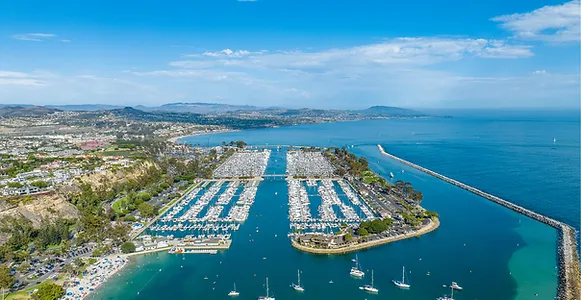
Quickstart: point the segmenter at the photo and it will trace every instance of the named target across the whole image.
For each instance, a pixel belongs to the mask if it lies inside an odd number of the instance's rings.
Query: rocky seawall
[[[440,174],[385,152],[382,146],[378,145],[380,152],[384,155],[390,158],[440,179],[451,184],[469,191],[477,195],[508,208],[514,211],[555,228],[558,232],[558,242],[557,246],[559,275],[557,299],[562,300],[576,300],[581,299],[581,277],[579,267],[579,259],[577,251],[576,234],[575,229],[568,225],[530,210],[514,204],[510,202]]]

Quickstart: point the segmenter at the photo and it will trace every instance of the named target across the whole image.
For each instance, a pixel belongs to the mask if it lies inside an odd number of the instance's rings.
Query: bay
[[[286,183],[282,181],[265,181],[260,184],[257,197],[248,219],[233,236],[233,247],[216,255],[173,255],[162,253],[134,257],[132,263],[93,295],[93,299],[158,299],[165,296],[175,299],[224,299],[235,281],[241,294],[238,299],[255,299],[264,293],[264,280],[268,275],[272,294],[278,299],[433,299],[449,291],[442,286],[456,280],[465,290],[455,294],[455,299],[552,299],[556,293],[556,230],[382,156],[375,145],[380,144],[393,154],[579,228],[579,120],[577,115],[567,112],[544,114],[536,112],[491,113],[487,114],[462,113],[450,118],[363,121],[307,125],[226,133],[185,138],[183,142],[206,145],[217,145],[224,141],[243,140],[252,145],[283,144],[326,146],[353,146],[350,151],[367,158],[373,170],[384,176],[393,171],[396,179],[408,181],[424,193],[423,206],[440,214],[441,226],[434,233],[359,252],[359,258],[364,269],[374,270],[376,287],[381,291],[378,295],[369,295],[359,290],[358,286],[368,283],[369,279],[355,280],[348,273],[353,255],[335,256],[319,256],[302,253],[292,248],[286,236],[288,231]],[[284,151],[273,152],[267,172],[280,173],[285,170]],[[400,278],[403,264],[410,272],[411,290],[399,290],[390,283],[393,278]],[[303,272],[301,278],[306,290],[304,294],[299,294],[288,287],[296,278],[297,268]]]

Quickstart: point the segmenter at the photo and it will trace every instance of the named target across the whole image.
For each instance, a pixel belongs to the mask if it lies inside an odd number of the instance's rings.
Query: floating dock
[[[558,246],[557,246],[559,275],[557,297],[558,300],[576,300],[581,299],[581,277],[579,267],[579,257],[577,252],[576,233],[575,229],[566,224],[532,211],[490,194],[430,170],[388,153],[378,144],[377,146],[382,154],[397,161],[433,176],[453,185],[464,189],[484,198],[501,205],[514,211],[555,228],[558,232]]]

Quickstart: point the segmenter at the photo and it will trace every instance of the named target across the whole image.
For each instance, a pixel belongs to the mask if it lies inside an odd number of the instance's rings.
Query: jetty
[[[378,144],[379,151],[384,155],[390,158],[442,180],[448,183],[464,189],[484,198],[510,209],[516,212],[555,228],[558,233],[557,249],[558,259],[558,283],[557,300],[574,300],[581,299],[581,276],[579,267],[579,257],[577,252],[576,233],[574,228],[566,224],[517,205],[473,187],[408,161],[386,152],[382,146]]]

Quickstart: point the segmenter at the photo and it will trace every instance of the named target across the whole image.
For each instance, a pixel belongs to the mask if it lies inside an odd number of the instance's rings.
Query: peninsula
[[[420,191],[414,190],[410,183],[399,180],[392,184],[372,171],[364,157],[358,158],[344,147],[323,149],[303,147],[297,151],[289,151],[287,158],[287,169],[289,192],[289,218],[292,231],[289,235],[292,246],[301,251],[318,254],[343,254],[429,233],[440,225],[437,213],[428,211],[421,207],[422,195]],[[318,218],[312,217],[309,210],[310,200],[308,189],[317,190],[322,202],[318,209]]]

